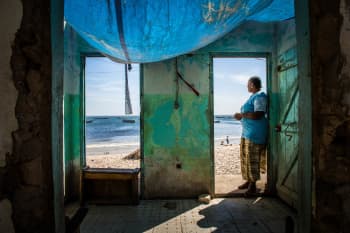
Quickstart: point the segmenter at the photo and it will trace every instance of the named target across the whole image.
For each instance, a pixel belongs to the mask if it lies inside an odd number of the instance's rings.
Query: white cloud
[[[250,76],[245,74],[233,74],[229,76],[229,80],[233,82],[234,83],[244,86],[248,85],[247,84],[247,82]]]
[[[227,77],[225,73],[221,73],[217,72],[219,73],[215,73],[215,77],[213,78],[223,80],[227,78],[225,77]]]
[[[219,73],[215,74],[215,79],[218,80],[222,80],[231,82],[237,84],[241,85],[246,86],[248,81],[250,77],[255,76],[259,76],[259,73],[257,72],[252,71],[250,72],[241,72],[236,74],[228,73]],[[264,76],[263,78],[262,76],[262,82],[263,80]]]

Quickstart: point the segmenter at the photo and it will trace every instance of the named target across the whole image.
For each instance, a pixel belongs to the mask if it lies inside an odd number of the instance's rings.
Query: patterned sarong
[[[241,171],[243,179],[248,181],[250,182],[254,182],[260,179],[260,157],[265,151],[265,144],[256,144],[244,138],[241,138],[240,151],[241,167]]]

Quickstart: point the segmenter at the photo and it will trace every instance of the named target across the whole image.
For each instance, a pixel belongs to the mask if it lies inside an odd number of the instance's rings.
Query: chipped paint
[[[85,141],[84,137],[85,121],[84,117],[85,113],[84,104],[84,90],[83,69],[84,59],[83,55],[88,53],[97,52],[96,50],[92,48],[80,37],[75,33],[71,27],[67,24],[65,28],[64,37],[64,88],[64,139],[65,191],[66,198],[79,197],[80,177],[80,169],[83,165],[84,159]]]
[[[182,81],[179,81],[179,109],[174,109],[175,93],[175,60],[170,61],[171,67],[168,61],[144,65],[144,95],[143,99],[144,119],[144,151],[145,193],[145,197],[166,197],[193,196],[203,192],[209,193],[210,189],[210,171],[211,167],[210,152],[210,130],[209,132],[210,121],[206,113],[210,107],[209,102],[209,81],[208,56],[196,55],[192,56],[183,56],[179,57],[177,63],[179,73],[200,92],[200,97],[196,96]],[[162,74],[162,82],[154,82],[159,79],[159,74]],[[154,186],[154,180],[157,180],[158,186]],[[164,82],[169,85],[163,86]],[[158,89],[159,94],[156,93]]]
[[[220,40],[215,42],[207,47],[187,55],[180,56],[175,59],[170,59],[161,62],[142,64],[142,98],[141,102],[142,108],[142,147],[142,190],[144,198],[167,197],[192,197],[204,193],[212,193],[213,188],[214,170],[212,150],[213,146],[212,137],[213,133],[212,122],[213,109],[212,102],[211,59],[212,53],[234,53],[239,52],[269,53],[273,52],[273,24],[269,23],[265,24],[253,22],[247,22],[242,25]],[[84,123],[82,117],[82,98],[83,92],[81,80],[82,67],[80,65],[82,61],[80,55],[85,52],[98,52],[89,47],[86,43],[73,32],[69,32],[66,39],[71,41],[66,45],[71,54],[66,53],[65,100],[65,142],[71,145],[66,145],[66,167],[68,171],[65,180],[75,187],[70,193],[75,194],[78,186],[76,179],[80,164],[78,158],[82,156],[84,152],[82,148],[82,129]],[[176,65],[178,71],[184,79],[194,87],[201,94],[197,97],[191,89],[180,80],[178,98],[180,107],[175,110],[174,105],[176,94]],[[67,178],[75,177],[71,180]]]
[[[271,53],[273,49],[273,24],[262,24],[250,22],[243,25],[220,40],[202,49],[187,55],[183,55],[173,59],[162,62],[143,64],[143,94],[142,98],[143,118],[143,178],[143,198],[172,197],[193,197],[205,193],[212,193],[214,168],[212,150],[213,146],[212,131],[212,122],[213,108],[211,100],[212,96],[212,84],[210,70],[212,53],[224,52],[224,54],[239,52]],[[197,97],[188,86],[179,80],[179,108],[175,110],[174,105],[176,94],[176,64],[178,72],[201,94]]]

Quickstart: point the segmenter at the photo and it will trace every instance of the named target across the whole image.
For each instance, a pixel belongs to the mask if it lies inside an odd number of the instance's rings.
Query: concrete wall
[[[213,145],[211,139],[213,134],[212,125],[213,108],[212,98],[211,53],[231,54],[244,52],[265,53],[273,53],[273,24],[265,24],[250,22],[241,26],[221,39],[206,47],[191,54],[178,57],[177,62],[178,72],[199,91],[201,96],[197,96],[179,79],[179,109],[174,108],[176,96],[176,59],[155,63],[145,64],[143,68],[143,92],[142,97],[144,133],[142,138],[144,145],[144,162],[142,166],[144,177],[144,198],[169,197],[192,197],[204,193],[213,193]]]
[[[84,105],[84,78],[83,80],[84,55],[94,53],[98,53],[98,51],[89,46],[67,23],[66,25],[64,35],[64,153],[65,187],[65,199],[76,199],[79,197],[80,187],[80,170],[85,147],[83,134],[84,135],[85,126],[84,117],[85,112]]]
[[[22,6],[19,0],[13,1],[5,0],[0,2],[0,12],[1,18],[0,23],[0,27],[2,31],[0,41],[0,47],[2,54],[0,57],[0,104],[2,110],[0,112],[0,122],[2,122],[0,133],[0,167],[5,167],[6,153],[10,154],[12,150],[12,142],[11,133],[18,127],[15,115],[15,106],[17,97],[17,93],[12,78],[12,73],[10,64],[11,52],[11,46],[15,37],[15,34],[20,25],[22,14]]]
[[[52,185],[51,156],[51,73],[50,6],[48,1],[40,0],[23,1],[23,7],[20,1],[6,1],[1,1],[0,10],[1,19],[0,23],[2,32],[0,40],[2,55],[0,59],[0,105],[2,110],[0,114],[1,125],[0,136],[0,201],[0,221],[1,233],[4,229],[12,231],[11,221],[7,221],[11,215],[16,232],[52,232],[53,228]],[[6,166],[4,169],[4,156],[6,152]]]
[[[226,35],[222,38],[203,48],[195,52],[196,53],[204,54],[213,53],[240,53],[244,52],[259,53],[272,52],[274,47],[273,39],[274,37],[274,23],[262,23],[249,21],[244,23]]]
[[[143,96],[142,100],[144,121],[144,156],[145,198],[164,197],[187,197],[209,192],[212,176],[210,154],[210,113],[209,92],[210,88],[209,75],[209,56],[195,55],[193,56],[182,56],[178,58],[178,70],[186,80],[192,84],[200,93],[199,98],[179,79],[179,108],[175,109],[174,104],[176,96],[175,73],[175,60],[145,65],[143,74],[144,78]]]
[[[11,133],[18,128],[16,117],[15,119],[15,108],[17,96],[17,92],[12,79],[12,74],[10,62],[12,51],[11,46],[15,38],[15,34],[19,28],[22,16],[22,3],[18,0],[5,0],[0,2],[0,27],[1,31],[0,44],[0,49],[1,53],[0,60],[0,107],[1,105],[0,118],[1,125],[0,132],[0,228],[2,232],[7,232],[9,233],[14,232],[14,229],[11,217],[12,213],[12,203],[7,199],[9,196],[5,191],[4,182],[5,184],[6,164],[6,156],[10,156],[12,152],[12,146],[13,146]]]
[[[312,63],[313,129],[313,149],[316,193],[315,194],[316,201],[313,217],[313,232],[349,232],[350,226],[350,168],[350,136],[350,48],[349,44],[350,38],[350,2],[347,0],[337,0],[333,1],[321,0],[310,0],[311,40]]]

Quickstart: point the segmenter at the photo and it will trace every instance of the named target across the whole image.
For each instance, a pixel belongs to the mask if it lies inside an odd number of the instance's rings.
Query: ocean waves
[[[86,118],[86,142],[87,148],[93,148],[116,147],[118,146],[123,147],[129,146],[133,147],[140,144],[140,121],[139,116],[90,116]],[[215,143],[221,143],[222,141],[227,142],[227,136],[230,143],[235,143],[239,142],[241,134],[241,123],[233,118],[231,115],[218,115],[214,117],[214,139]]]

